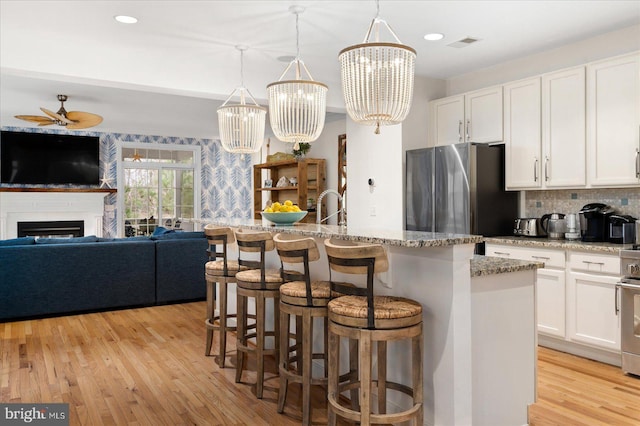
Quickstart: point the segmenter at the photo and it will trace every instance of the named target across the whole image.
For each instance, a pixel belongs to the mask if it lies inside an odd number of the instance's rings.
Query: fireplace
[[[18,222],[17,225],[17,233],[18,237],[25,237],[29,236],[40,237],[79,237],[84,236],[84,221],[80,220],[72,220],[70,221],[40,221]]]

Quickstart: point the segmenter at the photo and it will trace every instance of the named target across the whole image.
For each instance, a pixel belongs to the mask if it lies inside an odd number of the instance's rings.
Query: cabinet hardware
[[[638,149],[636,149],[636,160],[635,164],[636,168],[636,178],[640,178],[640,150]]]
[[[467,142],[470,141],[470,130],[469,132],[470,125],[470,121],[468,118],[466,121],[466,140]]]
[[[537,182],[538,180],[538,175],[537,171],[538,167],[538,158],[536,157],[534,157],[535,161],[534,162],[534,182]]]
[[[535,259],[551,260],[550,259],[550,257],[541,256],[537,256],[533,255],[531,257]]]
[[[545,157],[545,171],[544,169],[545,177],[545,181],[549,181],[548,166],[549,161],[549,157]]]
[[[505,252],[501,252],[495,251],[494,253],[497,255],[502,255],[509,256],[512,254]]]
[[[459,120],[458,127],[458,141],[461,142],[462,142],[462,120]]]
[[[619,313],[618,299],[618,295],[621,283],[617,283],[615,286],[615,302],[615,315],[618,315]]]
[[[603,262],[598,262],[586,261],[582,261],[583,263],[588,264],[593,264],[597,265],[604,266],[605,263]]]

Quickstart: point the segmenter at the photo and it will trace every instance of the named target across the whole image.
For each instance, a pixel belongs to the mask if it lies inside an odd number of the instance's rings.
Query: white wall
[[[381,127],[380,134],[375,135],[373,126],[362,126],[347,118],[347,164],[348,186],[347,195],[348,217],[348,225],[350,229],[367,228],[401,230],[403,226],[404,209],[403,202],[403,181],[402,164],[403,160],[402,131],[403,124]],[[375,184],[372,188],[368,184],[368,178],[374,179]]]
[[[427,147],[427,137],[430,124],[429,122],[428,103],[431,100],[441,98],[446,96],[446,80],[423,77],[416,77],[414,84],[414,95],[410,113],[402,124],[402,142],[404,150],[418,149]]]
[[[634,51],[640,49],[640,24],[584,40],[555,49],[518,59],[502,63],[492,67],[470,72],[466,74],[448,79],[446,92],[448,96],[528,77],[573,66],[577,66],[585,63]]]

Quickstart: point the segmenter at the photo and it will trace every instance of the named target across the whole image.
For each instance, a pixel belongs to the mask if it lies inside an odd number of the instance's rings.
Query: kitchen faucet
[[[345,215],[345,210],[344,205],[336,212],[322,219],[321,214],[321,210],[322,206],[321,202],[324,196],[329,193],[334,194],[338,197],[338,203],[342,203],[343,199],[342,195],[338,191],[331,189],[327,189],[321,193],[318,197],[317,202],[317,214],[316,223],[320,224],[325,221],[337,214],[340,213],[338,225],[341,226],[346,226]]]

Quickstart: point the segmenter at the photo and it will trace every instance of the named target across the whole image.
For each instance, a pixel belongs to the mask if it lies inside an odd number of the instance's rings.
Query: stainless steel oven
[[[634,245],[633,249],[625,250],[621,250],[620,254],[621,260],[621,274],[623,277],[618,285],[620,291],[621,331],[622,367],[624,372],[636,375],[640,375],[640,247]]]

